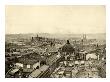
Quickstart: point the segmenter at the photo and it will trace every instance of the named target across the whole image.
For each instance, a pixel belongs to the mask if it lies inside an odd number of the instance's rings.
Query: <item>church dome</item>
[[[74,48],[73,47],[70,43],[68,39],[67,42],[62,48],[62,52],[73,53],[74,52]]]

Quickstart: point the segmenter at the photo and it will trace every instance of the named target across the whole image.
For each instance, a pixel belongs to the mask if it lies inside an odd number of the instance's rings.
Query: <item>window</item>
[[[30,65],[27,65],[27,68],[30,68]]]

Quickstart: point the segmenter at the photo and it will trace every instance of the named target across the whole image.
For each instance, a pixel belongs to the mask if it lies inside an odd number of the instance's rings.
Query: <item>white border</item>
[[[110,49],[109,51],[110,45],[110,28],[109,30],[110,24],[110,4],[109,0],[1,0],[0,3],[0,81],[10,81],[8,82],[17,81],[40,81],[38,82],[43,81],[55,81],[53,82],[60,81],[58,82],[64,81],[66,82],[67,81],[92,81],[90,82],[95,81],[101,81],[99,82],[109,81],[110,73],[109,69],[110,63]],[[107,65],[106,76],[108,76],[104,79],[96,78],[98,79],[92,78],[94,79],[87,78],[89,79],[83,78],[81,79],[77,78],[79,79],[75,78],[67,79],[68,78],[58,79],[33,79],[27,78],[29,79],[16,79],[18,80],[14,79],[5,79],[5,5],[106,5],[106,36],[107,36],[106,38],[107,42],[106,40],[107,44],[106,42],[107,50],[107,52],[106,57],[107,55],[106,59],[107,57]]]

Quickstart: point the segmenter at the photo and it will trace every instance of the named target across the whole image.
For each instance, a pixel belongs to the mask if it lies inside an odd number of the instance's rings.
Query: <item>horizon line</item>
[[[5,33],[5,35],[14,34],[107,34],[105,33]]]

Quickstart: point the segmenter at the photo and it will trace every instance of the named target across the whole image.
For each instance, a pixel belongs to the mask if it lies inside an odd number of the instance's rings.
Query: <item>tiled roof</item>
[[[19,63],[28,64],[33,64],[39,61],[43,60],[43,59],[39,54],[35,53],[29,53],[31,54],[24,55],[18,59],[19,61]]]
[[[39,75],[47,70],[49,66],[45,65],[44,65],[38,69],[35,70],[28,76],[33,78],[35,77],[38,77]]]
[[[34,78],[38,76],[38,75],[42,72],[38,69],[34,70],[29,76],[29,78]]]
[[[57,56],[57,54],[55,54],[51,56],[47,59],[47,63],[50,65],[51,65],[59,59],[60,57]]]
[[[50,47],[52,46],[48,46],[47,49],[48,52],[58,52],[58,49],[54,46]]]

